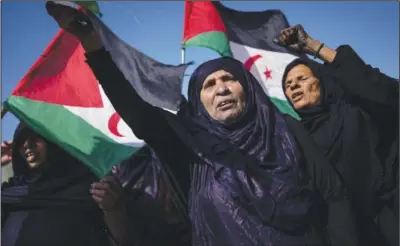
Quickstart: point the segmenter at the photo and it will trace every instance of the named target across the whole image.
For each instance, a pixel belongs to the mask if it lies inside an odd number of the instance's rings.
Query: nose
[[[26,149],[33,146],[34,144],[34,142],[32,138],[30,137],[28,137],[23,143],[23,148]]]
[[[300,87],[298,83],[296,82],[292,82],[289,87],[292,91]]]
[[[222,96],[227,95],[231,92],[230,91],[228,87],[227,87],[225,83],[221,82],[219,84],[218,82],[217,95],[218,95]]]

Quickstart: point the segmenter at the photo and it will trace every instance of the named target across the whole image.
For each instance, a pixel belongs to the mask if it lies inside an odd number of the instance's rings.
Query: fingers
[[[113,175],[109,175],[102,178],[100,182],[103,183],[108,184],[108,185],[113,191],[117,193],[121,193],[123,189],[121,184],[119,180],[114,176]]]
[[[52,2],[47,2],[46,5],[46,9],[49,15],[53,17],[61,28],[65,29],[69,27],[73,20],[76,18],[77,12],[75,9],[70,7],[58,4],[56,4]]]
[[[12,152],[12,141],[5,141],[1,143],[1,148],[2,154],[7,154]]]
[[[98,182],[100,183],[96,183],[92,184],[91,189],[91,193],[97,196],[103,196],[108,195],[114,197],[112,198],[117,198],[119,194],[112,189],[110,184],[106,183]]]
[[[1,166],[7,165],[8,164],[12,161],[12,157],[8,155],[3,155],[2,153],[1,160]]]
[[[90,190],[92,197],[97,204],[98,202],[99,207],[104,210],[104,209],[108,209],[112,207],[117,203],[118,199],[118,195],[109,189],[104,189],[103,184],[99,183],[95,183]]]
[[[297,35],[299,30],[303,30],[302,26],[300,25],[296,25],[291,27],[283,29],[280,33],[279,40],[280,43],[284,45],[289,45],[297,42],[298,40],[298,39]]]
[[[93,183],[90,190],[93,195],[101,197],[109,196],[113,198],[114,199],[118,199],[122,194],[123,190],[120,183],[116,177],[112,176],[106,176],[99,182]]]
[[[106,176],[101,179],[103,181],[112,182],[110,183],[120,184],[119,180],[114,176],[112,175],[108,175],[110,176]]]
[[[7,147],[12,146],[12,142],[13,143],[10,139],[9,141],[4,141],[1,143],[1,147]]]

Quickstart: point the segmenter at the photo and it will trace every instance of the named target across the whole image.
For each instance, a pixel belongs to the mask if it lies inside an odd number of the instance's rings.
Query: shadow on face
[[[235,80],[232,74],[224,70],[219,70],[207,76],[203,83],[200,94],[200,99],[204,107],[212,119],[214,119],[229,124],[236,122],[243,114],[246,106],[244,89],[243,88],[239,81]]]
[[[42,169],[44,166],[46,161],[47,153],[47,143],[42,137],[37,134],[33,132],[31,132],[23,142],[19,150],[19,152],[22,157],[26,162],[28,166],[29,169],[33,169],[35,170]]]
[[[314,75],[310,68],[303,64],[299,64],[291,69],[288,73],[286,79],[284,83],[284,91],[286,96],[291,102],[296,110],[298,110],[307,107],[311,107],[319,103],[320,99],[320,81]]]

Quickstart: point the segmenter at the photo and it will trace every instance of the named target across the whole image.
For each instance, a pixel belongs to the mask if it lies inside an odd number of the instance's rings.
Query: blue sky
[[[321,41],[330,47],[335,48],[342,44],[350,44],[367,63],[379,68],[385,73],[395,78],[399,78],[399,3],[395,1],[387,2],[292,2],[244,1],[238,2],[224,1],[225,6],[244,11],[253,11],[269,9],[279,9],[284,12],[291,25],[302,24],[312,37]],[[164,63],[180,64],[180,46],[182,37],[184,5],[183,1],[167,2],[113,2],[100,2],[100,8],[103,14],[103,20],[113,31],[130,44],[148,55]],[[47,14],[44,7],[44,2],[38,2],[2,1],[1,12],[2,31],[1,35],[2,53],[1,70],[2,102],[8,97],[13,89],[43,51],[58,30],[58,26]],[[204,61],[217,57],[216,53],[205,48],[189,48],[186,52],[186,59],[195,61],[195,65],[190,67],[187,71],[189,73]],[[11,139],[18,120],[9,113],[2,120],[2,140]]]

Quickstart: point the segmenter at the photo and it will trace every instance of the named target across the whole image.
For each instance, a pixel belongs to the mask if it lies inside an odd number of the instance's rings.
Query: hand
[[[11,141],[3,141],[1,145],[1,166],[9,164],[12,160],[12,146],[13,142]]]
[[[124,192],[121,184],[116,177],[112,176],[105,176],[100,182],[92,183],[90,191],[94,200],[98,203],[100,208],[105,212],[109,212],[120,211],[124,206],[123,198]]]
[[[303,25],[296,25],[285,29],[281,31],[279,38],[280,39],[274,39],[274,42],[293,51],[302,53],[303,52],[307,53],[311,53],[312,51],[309,46],[311,44],[312,40],[312,39],[307,33],[302,26]]]
[[[54,18],[60,27],[61,28],[75,36],[82,44],[86,51],[87,52],[93,51],[102,48],[102,44],[100,39],[97,33],[94,29],[91,21],[87,15],[81,11],[71,7],[55,3],[49,0],[46,4],[46,9],[49,15]]]

